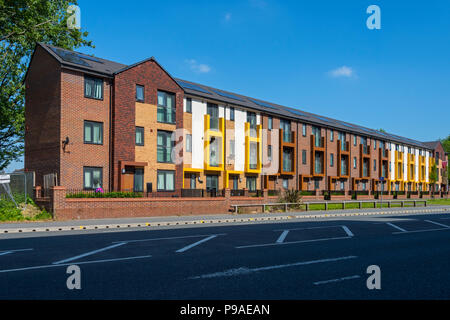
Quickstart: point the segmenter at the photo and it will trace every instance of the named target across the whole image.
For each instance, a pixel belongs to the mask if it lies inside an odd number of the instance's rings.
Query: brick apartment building
[[[130,66],[38,43],[26,76],[26,96],[25,169],[36,173],[36,185],[43,185],[43,176],[56,173],[59,185],[69,189],[96,189],[160,193],[162,195],[193,196],[199,190],[217,191],[225,189],[248,191],[294,189],[305,191],[326,190],[366,192],[372,194],[383,186],[385,191],[426,191],[430,190],[429,171],[434,162],[439,170],[437,190],[447,191],[447,185],[442,178],[449,159],[439,142],[425,143],[345,122],[179,79],[173,78],[153,57]]]

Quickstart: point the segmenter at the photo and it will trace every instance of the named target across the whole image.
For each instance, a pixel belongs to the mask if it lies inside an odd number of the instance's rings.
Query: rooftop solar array
[[[205,89],[204,89],[197,85],[189,83],[183,81],[177,80],[177,83],[182,87],[188,89],[209,94],[211,94],[211,92],[210,92]]]
[[[295,115],[298,115],[303,117],[307,117],[308,115],[305,113],[299,110],[295,110],[289,109],[289,112]]]
[[[212,90],[212,91],[221,96],[236,100],[240,101],[244,101],[243,99],[235,95],[227,93],[217,90]]]
[[[50,48],[60,57],[65,61],[68,62],[80,65],[87,67],[91,67],[88,63],[81,58],[79,54],[72,52],[67,51],[57,48],[52,48],[54,47]]]
[[[252,99],[248,99],[252,102],[260,106],[264,106],[263,107],[274,109],[277,110],[279,109],[267,103]]]

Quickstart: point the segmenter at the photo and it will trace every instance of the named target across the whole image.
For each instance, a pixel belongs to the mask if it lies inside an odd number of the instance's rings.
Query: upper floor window
[[[84,143],[87,144],[103,144],[103,123],[100,122],[84,121]]]
[[[292,135],[291,130],[291,122],[288,120],[281,119],[280,122],[280,129],[284,130],[283,131],[283,141],[286,142],[291,142],[292,139],[291,138]]]
[[[186,98],[186,112],[188,113],[192,113],[192,99],[190,98]]]
[[[334,131],[332,130],[330,130],[330,141],[333,142],[334,140]]]
[[[330,166],[333,167],[334,165],[334,155],[332,152],[330,155]]]
[[[268,160],[271,161],[272,161],[272,147],[270,144],[268,147]]]
[[[306,150],[302,150],[302,164],[307,164],[307,152]]]
[[[138,85],[136,85],[136,101],[140,102],[144,102],[144,86]]]
[[[85,78],[85,83],[84,87],[85,97],[90,98],[102,100],[103,98],[103,80],[98,78],[86,77]]]
[[[192,136],[191,134],[187,134],[186,137],[186,152],[192,152]]]
[[[357,166],[357,159],[355,156],[353,159],[353,168],[355,168],[356,170]]]
[[[210,117],[210,129],[214,130],[218,130],[219,128],[219,112],[218,105],[216,104],[211,103],[207,103],[207,113]]]
[[[158,129],[157,136],[157,160],[158,162],[167,163],[171,163],[173,162],[172,155],[173,146],[172,137],[172,132],[160,131]]]
[[[373,140],[373,145],[375,151],[377,145],[377,141],[375,140]]]
[[[271,130],[273,129],[273,119],[272,117],[268,117],[268,129]]]
[[[235,119],[235,109],[232,107],[230,107],[230,121],[234,121]]]
[[[247,122],[251,123],[250,124],[250,128],[256,128],[257,121],[256,118],[256,113],[247,111]]]
[[[135,138],[135,144],[138,146],[143,146],[144,144],[144,128],[142,127],[136,127]]]
[[[230,140],[230,150],[229,155],[231,159],[234,159],[235,155],[235,140]]]
[[[307,133],[307,128],[306,124],[303,124],[302,127],[302,133],[303,137],[306,137]]]
[[[158,97],[157,116],[157,120],[158,122],[167,123],[175,123],[175,96],[174,94],[161,91],[158,91]]]
[[[353,142],[355,147],[357,144],[357,136],[355,135],[353,136],[354,140],[353,138],[354,141]]]

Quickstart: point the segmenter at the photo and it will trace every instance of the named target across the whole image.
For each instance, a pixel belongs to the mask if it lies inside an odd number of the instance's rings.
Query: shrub
[[[76,192],[78,193],[70,193],[66,194],[66,198],[139,198],[143,197],[143,193],[131,192],[105,192],[107,193],[102,192],[88,193],[80,192]]]
[[[297,205],[292,205],[291,207],[298,209],[301,207],[302,201],[302,195],[300,190],[291,189],[289,190],[285,190],[280,197],[279,196],[278,202],[283,203],[293,203]]]

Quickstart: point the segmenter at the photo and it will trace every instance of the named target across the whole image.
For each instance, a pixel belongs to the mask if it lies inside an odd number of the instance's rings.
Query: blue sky
[[[450,103],[450,1],[361,1],[285,1],[259,0],[227,1],[95,1],[79,0],[82,29],[88,31],[96,49],[81,48],[79,51],[126,64],[130,64],[153,56],[174,76],[227,90],[374,128],[382,128],[392,133],[423,141],[435,140],[449,135]],[[372,3],[381,8],[381,30],[370,30],[365,26],[368,15],[365,10]]]

